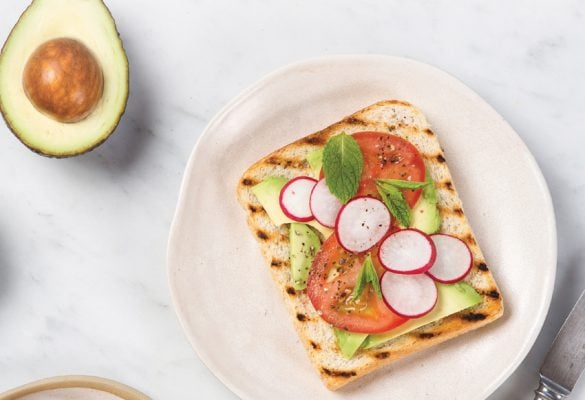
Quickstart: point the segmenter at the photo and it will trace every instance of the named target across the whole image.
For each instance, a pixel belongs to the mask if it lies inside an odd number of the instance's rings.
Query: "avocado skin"
[[[57,154],[46,152],[42,149],[30,145],[21,137],[13,126],[4,109],[0,100],[0,112],[7,126],[17,139],[29,149],[34,152],[45,157],[58,159],[63,158],[68,158],[84,154],[93,150],[105,142],[109,138],[119,125],[120,121],[126,110],[127,106],[130,89],[129,80],[130,69],[127,54],[122,40],[114,19],[112,13],[104,2],[100,0],[106,12],[106,14],[115,28],[117,35],[116,40],[118,40],[123,51],[125,58],[126,91],[124,104],[120,112],[111,129],[107,132],[103,139],[98,142],[91,145],[86,148],[82,148],[77,151],[61,154]],[[35,0],[33,0],[27,7],[21,15],[11,30],[0,51],[0,65],[2,62],[5,47],[10,40],[14,31],[35,3]]]
[[[115,122],[112,128],[102,140],[96,143],[89,147],[75,152],[60,154],[54,154],[45,152],[41,149],[36,148],[32,146],[27,143],[18,135],[16,131],[10,123],[5,114],[0,103],[0,112],[7,126],[14,136],[23,144],[30,150],[42,156],[49,158],[60,159],[69,158],[81,155],[90,152],[101,145],[111,136],[116,129],[126,109],[126,104],[120,115]]]

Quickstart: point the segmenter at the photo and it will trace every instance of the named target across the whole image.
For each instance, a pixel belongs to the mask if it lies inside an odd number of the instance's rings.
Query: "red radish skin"
[[[383,267],[389,271],[398,274],[406,274],[410,275],[423,273],[430,269],[435,261],[437,253],[433,242],[429,236],[418,229],[410,228],[397,231],[389,235],[381,244],[378,249],[378,258]]]
[[[279,203],[284,214],[289,218],[298,222],[307,222],[314,219],[310,207],[310,195],[317,181],[311,177],[301,176],[292,179],[282,187],[279,197]]]
[[[322,225],[329,228],[335,228],[335,225],[338,214],[343,205],[329,190],[326,184],[325,179],[321,179],[314,187],[311,193],[310,200],[310,209],[315,219]]]
[[[467,276],[471,269],[473,264],[473,256],[467,244],[460,239],[454,236],[443,234],[435,234],[430,236],[435,244],[437,255],[434,265],[427,271],[428,275],[437,282],[448,284],[459,282]]]
[[[409,275],[399,274],[395,274],[391,272],[385,272],[380,280],[380,285],[384,301],[391,311],[401,316],[408,318],[418,318],[427,314],[433,310],[438,300],[438,293],[436,285],[432,278],[425,274]]]
[[[377,244],[386,236],[391,227],[391,216],[388,209],[384,203],[378,199],[367,196],[361,196],[352,199],[342,207],[337,217],[335,228],[335,233],[339,243],[347,252],[358,254],[363,253],[369,250]]]

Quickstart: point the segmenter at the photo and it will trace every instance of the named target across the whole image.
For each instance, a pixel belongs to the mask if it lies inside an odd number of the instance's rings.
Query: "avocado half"
[[[91,150],[106,140],[116,128],[126,108],[129,90],[129,69],[127,57],[113,18],[102,0],[33,0],[13,28],[0,53],[0,110],[9,128],[21,142],[32,150],[45,156],[62,158],[78,155]],[[103,93],[90,113],[80,121],[72,123],[61,122],[42,112],[29,99],[23,85],[23,76],[27,62],[31,56],[40,46],[49,41],[58,38],[73,39],[83,44],[93,55],[101,67],[103,75]]]

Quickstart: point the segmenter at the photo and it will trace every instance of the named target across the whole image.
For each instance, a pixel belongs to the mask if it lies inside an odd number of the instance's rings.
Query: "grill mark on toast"
[[[395,131],[397,127],[393,124],[387,124],[387,128],[389,132],[391,132]]]
[[[283,261],[273,258],[271,261],[271,267],[276,268],[277,268],[281,267],[284,263]]]
[[[461,318],[462,319],[469,322],[473,322],[485,320],[487,317],[485,314],[481,313],[469,313],[462,315]]]
[[[265,163],[272,165],[280,165],[281,159],[279,156],[269,156],[265,161]]]
[[[285,169],[291,168],[296,169],[301,169],[306,168],[306,160],[302,159],[296,159],[286,158],[279,156],[269,156],[264,162],[269,165],[279,166]]]
[[[251,213],[255,213],[263,210],[261,206],[255,206],[249,203],[248,208]]]
[[[405,101],[400,100],[396,100],[392,99],[394,100],[390,100],[382,102],[384,104],[394,104],[403,106],[407,107],[411,107],[412,105],[409,103]]]
[[[240,182],[245,186],[252,186],[256,184],[256,181],[253,179],[249,178],[245,178]]]
[[[473,246],[477,244],[474,238],[471,234],[468,234],[461,238],[459,239],[463,240],[468,246]]]
[[[296,291],[293,287],[289,286],[286,287],[286,292],[291,296],[296,296]]]
[[[356,376],[357,374],[356,372],[351,370],[347,371],[335,370],[324,367],[322,367],[321,370],[324,374],[329,375],[327,376],[338,378],[338,377],[345,378],[350,378]]]
[[[484,295],[494,299],[499,299],[500,297],[500,295],[498,291],[496,290],[489,290],[491,291],[486,291],[482,293]]]
[[[367,123],[361,119],[357,117],[353,116],[351,116],[344,119],[343,122],[350,125],[367,125]]]
[[[442,217],[450,215],[454,215],[458,217],[462,217],[465,215],[464,214],[463,210],[459,207],[453,208],[454,209],[447,207],[441,207],[440,206],[439,211],[440,212]]]
[[[297,313],[296,316],[297,320],[299,320],[300,322],[304,322],[310,319],[306,316],[307,315],[301,313]]]
[[[313,349],[317,351],[321,350],[321,349],[320,345],[314,342],[315,341],[310,341],[310,344]]]
[[[485,272],[488,271],[489,271],[489,269],[486,264],[485,262],[480,262],[477,266],[478,269]]]
[[[257,237],[262,240],[268,240],[270,238],[268,234],[262,230],[258,229],[256,232]]]
[[[463,210],[459,207],[456,208],[452,210],[454,214],[458,215],[459,216],[463,216],[464,214]]]
[[[312,145],[321,145],[325,144],[325,138],[320,135],[311,135],[309,136],[304,138],[303,141],[305,143]]]
[[[441,333],[422,332],[424,333],[419,333],[418,336],[421,339],[430,339],[434,337],[439,335]]]
[[[375,353],[374,356],[375,358],[380,359],[385,359],[389,357],[390,356],[390,352],[386,351],[380,351],[382,352]]]
[[[431,129],[427,128],[426,130],[425,128],[425,133],[429,136],[434,136],[434,132]]]
[[[423,158],[424,159],[430,162],[436,162],[442,164],[446,163],[446,159],[445,158],[441,152],[433,154],[423,153],[421,153],[421,154]]]
[[[454,191],[453,183],[449,180],[445,180],[447,181],[435,183],[437,187],[439,187],[443,188],[449,191]]]

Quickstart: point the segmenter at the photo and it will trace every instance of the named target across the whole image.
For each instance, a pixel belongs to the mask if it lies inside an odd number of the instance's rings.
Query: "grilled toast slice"
[[[242,176],[237,187],[238,200],[246,212],[249,227],[260,246],[269,271],[284,301],[303,344],[313,365],[328,388],[334,390],[387,364],[488,324],[502,316],[504,310],[502,297],[465,215],[461,201],[451,177],[443,151],[436,135],[420,110],[405,101],[388,100],[379,102],[363,109],[320,131],[309,135],[273,152],[252,165]],[[337,346],[333,328],[320,317],[312,305],[305,291],[297,291],[292,287],[289,261],[288,227],[274,225],[250,189],[269,175],[290,178],[301,175],[314,176],[306,160],[307,153],[322,148],[330,137],[343,132],[349,134],[361,131],[376,131],[394,134],[406,139],[415,145],[423,157],[427,169],[430,173],[437,189],[439,210],[441,217],[441,232],[457,236],[467,243],[474,256],[474,264],[470,273],[465,279],[481,296],[482,300],[478,305],[419,328],[371,349],[358,351],[352,359],[344,358]]]

